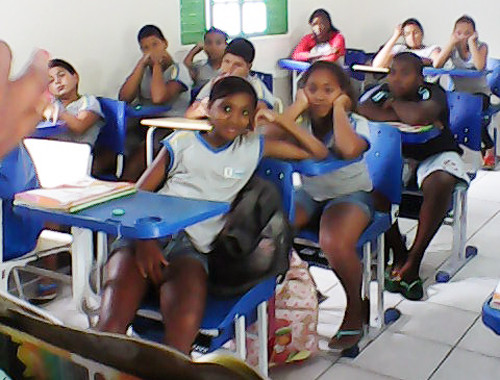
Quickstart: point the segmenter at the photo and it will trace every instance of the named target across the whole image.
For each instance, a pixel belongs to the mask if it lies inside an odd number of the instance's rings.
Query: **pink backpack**
[[[288,363],[302,361],[316,354],[319,350],[317,330],[318,318],[318,303],[315,284],[308,269],[308,264],[301,260],[296,252],[292,251],[289,269],[283,282],[277,287],[274,302],[270,299],[269,306],[269,338],[268,342],[269,362],[270,367]],[[257,328],[255,324],[248,328],[247,341],[247,363],[256,367],[258,363],[258,342],[256,338]]]

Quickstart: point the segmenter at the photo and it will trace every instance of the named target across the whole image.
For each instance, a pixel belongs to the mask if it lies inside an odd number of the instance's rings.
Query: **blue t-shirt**
[[[34,249],[38,236],[42,230],[43,224],[25,217],[14,214],[12,202],[15,194],[24,191],[39,187],[39,184],[34,166],[30,157],[23,145],[19,145],[0,161],[0,197],[2,200],[2,211],[3,261],[19,257]]]

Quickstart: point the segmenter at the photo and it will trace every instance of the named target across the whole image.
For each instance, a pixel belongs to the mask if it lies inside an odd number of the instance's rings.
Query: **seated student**
[[[168,43],[160,29],[153,25],[145,25],[140,30],[137,37],[141,51],[143,54],[119,91],[119,99],[127,102],[146,106],[153,105],[164,105],[172,108],[162,116],[183,116],[190,103],[190,89],[192,81],[188,71],[184,65],[176,63],[167,51]],[[146,150],[145,141],[147,128],[139,124],[138,120],[133,120],[127,124],[127,132],[125,152],[126,158],[123,179],[135,182],[146,166],[145,155]],[[171,130],[165,129],[160,131],[156,135],[160,140],[168,134]]]
[[[485,70],[488,53],[488,47],[486,43],[479,41],[474,20],[468,16],[463,15],[455,23],[454,29],[449,42],[445,47],[434,64],[435,67],[442,67],[449,58],[454,68],[462,69]],[[486,80],[486,76],[482,76],[478,78],[456,77],[453,78],[454,89],[457,91],[481,95],[483,98],[483,110],[487,109],[490,104],[491,91]],[[495,163],[494,150],[494,143],[488,132],[488,126],[484,125],[482,131],[482,142],[484,150],[483,166],[490,169],[494,167]]]
[[[286,118],[267,110],[260,110],[256,116],[257,98],[254,88],[243,78],[231,76],[220,79],[213,86],[208,104],[208,116],[213,128],[210,132],[177,131],[164,140],[164,147],[136,185],[142,190],[155,191],[166,180],[159,193],[215,201],[232,202],[253,174],[262,156],[269,156],[292,159],[325,158],[329,152],[321,142]],[[161,309],[165,326],[165,343],[174,347],[187,354],[197,334],[204,310],[207,288],[207,254],[211,249],[211,244],[224,226],[224,216],[219,216],[196,224],[175,235],[169,242],[152,240],[135,242],[133,246],[118,244],[107,265],[107,278],[105,282],[98,328],[103,331],[125,333],[149,287],[154,286],[159,292]],[[281,141],[266,141],[262,135],[251,131],[255,123],[273,122],[278,124],[297,140],[297,145]]]
[[[362,338],[362,327],[368,313],[367,305],[363,304],[361,297],[362,267],[356,251],[356,245],[361,235],[373,217],[372,184],[365,161],[362,160],[325,175],[314,177],[302,176],[302,187],[296,195],[296,218],[294,223],[297,228],[301,228],[312,222],[317,225],[319,220],[319,244],[331,267],[339,278],[347,295],[347,305],[344,319],[338,332],[331,338],[329,345],[330,349],[340,350],[352,347]],[[331,153],[342,159],[352,159],[363,156],[368,147],[369,130],[367,120],[352,112],[356,107],[356,97],[347,77],[340,66],[331,62],[317,61],[303,75],[304,88],[298,91],[296,100],[284,113],[285,117],[293,119],[299,117],[298,122],[302,127],[324,143]]]
[[[190,106],[186,112],[185,117],[193,119],[199,119],[207,117],[207,104],[210,92],[215,82],[222,77],[230,75],[245,78],[254,88],[258,97],[258,108],[273,108],[275,103],[275,99],[262,81],[256,76],[251,74],[250,72],[255,55],[255,48],[251,42],[243,38],[235,38],[227,45],[222,61],[219,77],[214,78],[207,83],[199,92],[194,103]]]
[[[425,82],[422,75],[423,65],[419,57],[412,53],[406,52],[395,55],[388,78],[388,83],[376,87],[362,96],[359,112],[373,121],[393,121],[415,126],[432,124],[442,131],[438,136],[422,144],[403,144],[403,155],[405,159],[405,168],[402,179],[406,185],[412,180],[423,190],[423,202],[421,206],[416,237],[410,249],[406,248],[396,222],[387,234],[388,247],[393,249],[394,259],[392,270],[387,273],[386,290],[399,292],[405,297],[412,300],[420,300],[423,296],[422,282],[419,276],[420,265],[425,251],[447,213],[455,186],[459,180],[467,184],[469,180],[464,168],[464,164],[460,156],[462,151],[455,140],[449,127],[449,112],[445,91],[437,84]]]
[[[211,79],[219,75],[219,70],[221,66],[222,60],[227,44],[228,35],[226,33],[219,29],[212,27],[204,34],[204,41],[197,44],[189,51],[184,60],[184,64],[188,69],[193,80],[193,89],[200,89]],[[207,60],[193,62],[194,57],[203,50],[207,56]]]
[[[441,50],[437,45],[432,45],[428,46],[423,43],[424,32],[422,26],[418,20],[414,18],[409,18],[401,24],[397,25],[392,36],[381,49],[374,58],[373,61],[372,66],[377,67],[389,67],[395,54],[402,52],[411,52],[420,57],[425,65],[432,65],[434,60],[437,58]],[[397,43],[401,36],[404,40],[404,44]]]
[[[167,105],[172,107],[167,116],[182,116],[189,105],[190,97],[189,91],[192,82],[186,67],[175,62],[167,50],[168,42],[159,28],[153,25],[145,25],[140,30],[137,37],[142,55],[133,70],[120,89],[118,98],[129,103],[136,101],[141,105]]]
[[[95,96],[87,95],[81,95],[78,93],[79,75],[71,64],[61,59],[52,59],[49,63],[49,91],[54,97],[54,101],[44,110],[43,115],[48,119],[57,119],[62,121],[66,124],[68,131],[53,137],[58,140],[82,143],[87,143],[93,147],[99,134],[100,129],[104,123],[104,115],[101,110],[100,104]]]
[[[330,15],[325,9],[316,9],[311,15],[309,19],[309,24],[312,29],[312,33],[304,36],[294,50],[291,57],[293,60],[302,61],[307,61],[324,60],[334,62],[345,56],[345,41],[343,36],[338,29],[333,26]]]

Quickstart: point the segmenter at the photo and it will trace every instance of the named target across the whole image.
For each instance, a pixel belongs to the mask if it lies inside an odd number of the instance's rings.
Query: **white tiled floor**
[[[401,318],[375,339],[354,359],[340,358],[323,353],[316,359],[299,365],[273,369],[271,373],[271,379],[306,379],[310,380],[345,379],[373,380],[394,379],[408,380],[433,379],[476,379],[486,380],[500,379],[500,337],[484,326],[480,318],[480,310],[485,299],[492,291],[500,279],[500,250],[499,246],[500,216],[500,172],[481,172],[469,189],[468,208],[467,244],[477,246],[479,255],[470,262],[447,284],[435,284],[434,277],[436,270],[450,254],[452,232],[450,227],[442,227],[432,242],[424,259],[420,275],[426,280],[427,294],[423,301],[415,302],[405,300],[399,295],[385,293],[386,307],[397,306],[402,314]],[[321,305],[318,332],[325,338],[335,332],[341,322],[345,300],[342,288],[332,273],[316,269],[312,272],[320,287],[330,298]],[[399,225],[411,240],[416,232],[415,221],[403,220]]]
[[[481,380],[500,379],[500,338],[484,326],[479,316],[483,302],[492,291],[500,279],[500,242],[498,238],[500,223],[500,172],[480,172],[469,191],[467,243],[478,247],[479,255],[469,263],[447,284],[435,284],[434,277],[436,270],[449,255],[451,246],[451,227],[443,226],[432,242],[424,259],[421,274],[426,281],[426,295],[423,301],[417,302],[406,301],[400,294],[385,293],[386,307],[397,306],[402,314],[401,318],[366,346],[356,359],[340,358],[323,351],[316,357],[302,363],[273,369],[270,375],[272,379],[301,380],[355,379],[364,380],[476,379]],[[330,298],[321,304],[318,331],[324,344],[340,325],[346,301],[344,292],[333,272],[313,267],[312,272],[321,291]],[[48,305],[49,310],[69,324],[84,327],[87,319],[77,314],[67,298]],[[410,240],[416,232],[416,221],[403,220],[400,225]]]

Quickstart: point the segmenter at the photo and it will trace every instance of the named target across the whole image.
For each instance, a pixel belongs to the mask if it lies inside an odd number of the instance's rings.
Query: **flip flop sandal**
[[[393,276],[391,272],[392,272],[392,268],[391,270],[386,270],[385,273],[385,277],[384,286],[385,290],[386,290],[392,293],[396,293],[400,292],[401,287],[400,286],[401,279],[397,276]]]
[[[415,301],[418,301],[422,299],[424,294],[423,289],[423,281],[419,278],[414,281],[410,283],[408,283],[403,280],[399,281],[400,289],[400,293],[407,299]]]
[[[346,351],[356,347],[363,336],[363,330],[338,330],[336,334],[332,337],[328,345],[331,350],[340,351]],[[345,347],[340,344],[341,339],[345,337],[351,337],[354,336],[360,336],[350,347]]]

